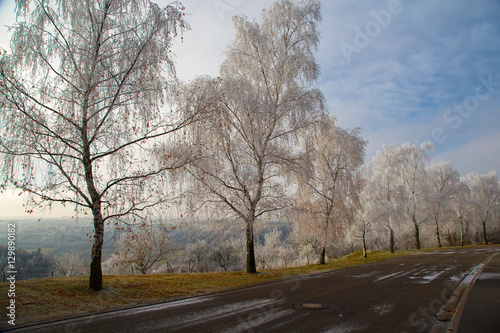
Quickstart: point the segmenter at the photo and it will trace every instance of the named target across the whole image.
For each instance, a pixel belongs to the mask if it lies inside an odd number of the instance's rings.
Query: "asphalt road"
[[[479,264],[494,253],[500,252],[500,246],[483,248],[457,249],[425,253],[318,275],[221,293],[175,301],[157,305],[113,312],[43,325],[34,326],[19,330],[25,332],[64,332],[68,333],[99,332],[288,332],[425,332],[430,330],[434,323],[436,314],[464,278]],[[498,316],[490,316],[490,320],[499,320]]]
[[[458,325],[457,333],[479,332],[484,333],[500,333],[500,255],[496,255],[491,260],[483,269],[472,286],[466,300]]]

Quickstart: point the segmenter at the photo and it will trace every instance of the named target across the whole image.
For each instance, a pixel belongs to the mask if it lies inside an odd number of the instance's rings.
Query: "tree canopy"
[[[91,289],[99,290],[102,286],[101,259],[102,237],[106,220],[142,211],[162,200],[152,197],[150,179],[166,170],[176,168],[184,162],[182,151],[167,149],[165,137],[192,122],[195,115],[169,111],[166,103],[171,92],[171,84],[175,74],[171,51],[172,41],[186,26],[182,4],[175,2],[163,8],[148,0],[57,1],[20,1],[16,2],[18,19],[11,42],[13,54],[4,54],[0,60],[1,124],[0,151],[3,155],[2,186],[13,186],[31,194],[32,205],[40,205],[56,202],[73,205],[94,218],[94,235],[90,282]],[[152,163],[159,151],[161,163]]]
[[[237,16],[233,20],[236,31],[235,39],[226,52],[226,58],[221,67],[219,79],[202,78],[195,86],[202,87],[211,86],[212,92],[206,95],[206,89],[200,89],[200,98],[195,100],[211,110],[212,117],[197,125],[196,145],[207,148],[189,171],[200,186],[196,191],[204,194],[201,202],[218,206],[222,215],[230,215],[245,222],[247,238],[247,272],[256,272],[253,232],[255,219],[284,208],[291,203],[285,193],[284,175],[293,167],[297,153],[293,147],[301,130],[305,129],[325,113],[324,96],[313,86],[319,75],[319,68],[315,61],[314,54],[319,44],[319,33],[317,26],[321,19],[319,2],[309,1],[298,4],[284,0],[275,2],[268,10],[263,11],[260,22],[253,22],[242,16]],[[205,99],[210,95],[210,103]]]

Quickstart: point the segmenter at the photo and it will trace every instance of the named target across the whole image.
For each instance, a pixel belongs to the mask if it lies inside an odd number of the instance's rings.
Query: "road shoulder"
[[[500,319],[496,317],[500,310],[500,256],[498,252],[491,255],[473,269],[463,280],[453,293],[446,304],[442,306],[436,317],[434,325],[431,330],[431,333],[466,332],[500,332]]]

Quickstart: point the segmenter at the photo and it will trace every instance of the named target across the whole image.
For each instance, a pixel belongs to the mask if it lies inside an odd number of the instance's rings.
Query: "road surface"
[[[491,260],[484,268],[478,276],[471,288],[464,303],[464,307],[462,311],[456,332],[461,333],[475,332],[488,333],[500,333],[500,255],[495,255]]]
[[[500,246],[493,247],[445,250],[418,254],[377,263],[296,279],[176,301],[150,306],[108,313],[24,328],[18,332],[59,332],[73,333],[93,332],[295,332],[429,332],[434,324],[436,315],[462,281],[484,260],[500,252]],[[491,320],[499,320],[497,316]]]

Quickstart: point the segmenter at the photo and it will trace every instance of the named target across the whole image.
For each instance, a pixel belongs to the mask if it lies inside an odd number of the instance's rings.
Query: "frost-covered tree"
[[[399,227],[398,222],[403,219],[409,222],[413,230],[415,247],[420,249],[420,233],[421,225],[429,219],[425,205],[429,192],[426,168],[429,159],[428,152],[432,147],[429,143],[425,143],[420,146],[406,143],[400,146],[394,145],[388,146],[384,145],[377,153],[370,166],[371,170],[370,177],[367,181],[367,191],[378,205],[373,206],[377,209],[374,213],[379,221],[383,221],[390,233],[389,248],[393,253],[395,242],[395,226]],[[404,219],[399,213],[404,212]],[[386,212],[380,211],[381,207]]]
[[[389,251],[394,254],[395,236],[394,225],[398,220],[395,215],[397,210],[396,205],[396,199],[398,191],[399,173],[398,167],[401,153],[399,147],[395,145],[385,145],[377,152],[370,165],[370,173],[368,174],[366,187],[365,191],[366,197],[373,201],[372,209],[365,208],[366,214],[372,215],[370,219],[377,221],[389,229]]]
[[[500,192],[497,174],[494,170],[489,173],[484,175],[470,174],[465,178],[465,181],[468,185],[470,189],[471,197],[470,195],[473,205],[474,215],[475,215],[482,228],[483,234],[483,240],[484,244],[488,244],[487,228],[487,224],[493,216],[495,211],[495,208],[499,206],[500,202]]]
[[[57,276],[71,277],[83,274],[85,270],[84,265],[84,260],[75,252],[65,252],[55,256],[50,269]]]
[[[240,265],[240,256],[238,255],[239,249],[234,245],[240,245],[237,240],[228,240],[223,242],[217,246],[210,256],[210,259],[214,262],[225,271],[233,270]]]
[[[289,238],[284,237],[283,232],[277,228],[264,234],[264,242],[261,246],[257,247],[257,255],[258,261],[263,269],[265,268],[272,269],[280,267],[288,267],[297,256],[297,252],[293,248]]]
[[[317,260],[318,257],[321,252],[321,243],[322,243],[320,235],[315,234],[310,228],[310,218],[306,212],[299,209],[292,209],[290,212],[290,220],[293,221],[293,234],[291,238],[295,246],[299,252],[298,256],[308,265]]]
[[[246,226],[246,272],[256,273],[254,241],[254,228],[256,220],[291,205],[286,193],[287,187],[283,177],[294,167],[297,153],[295,145],[298,134],[324,112],[324,96],[314,85],[319,75],[319,67],[313,58],[319,42],[320,3],[316,1],[307,1],[296,4],[291,1],[281,0],[271,5],[268,10],[263,11],[260,22],[251,21],[241,15],[233,19],[237,35],[227,50],[226,59],[221,67],[219,79],[202,78],[193,83],[193,94],[186,97],[192,101],[189,106],[211,111],[211,117],[198,125],[194,134],[194,144],[200,157],[188,170],[196,181],[198,188],[194,190],[196,203],[208,209],[212,215],[216,214],[232,221],[243,221]]]
[[[472,207],[470,195],[470,189],[465,182],[465,178],[461,178],[459,183],[456,188],[453,196],[450,203],[451,209],[455,220],[459,222],[460,226],[460,242],[461,246],[465,246],[465,240],[469,222],[467,222],[471,220]]]
[[[306,164],[299,174],[299,187],[297,191],[297,205],[300,210],[305,213],[309,220],[299,227],[307,229],[321,239],[321,250],[319,263],[324,264],[326,260],[326,249],[329,242],[340,236],[340,232],[352,222],[359,202],[359,194],[362,183],[357,170],[362,166],[364,159],[366,142],[360,137],[359,128],[351,131],[338,128],[334,122],[334,117],[323,121],[312,127],[305,136],[304,147],[306,158]]]
[[[204,272],[208,271],[208,265],[210,261],[210,256],[212,249],[209,245],[205,239],[197,241],[193,243],[188,244],[185,251],[185,257],[184,259],[188,267],[188,271],[192,272],[196,270],[200,272]]]
[[[429,160],[428,151],[433,148],[430,143],[425,143],[420,146],[406,143],[400,147],[400,157],[398,165],[398,170],[400,179],[401,193],[399,199],[406,215],[414,230],[415,249],[421,249],[421,244],[420,239],[421,225],[429,219],[428,213],[425,208],[425,199],[429,190],[425,168]]]
[[[115,242],[116,265],[129,265],[142,274],[147,274],[155,264],[164,259],[171,251],[170,242],[168,236],[168,228],[162,224],[156,224],[145,222],[135,224],[131,224],[121,228],[116,237]]]
[[[384,199],[380,200],[381,198],[379,190],[375,185],[376,184],[372,179],[372,169],[366,167],[361,170],[363,185],[360,190],[359,199],[360,203],[355,215],[354,222],[348,237],[353,237],[361,240],[362,244],[363,256],[366,259],[368,250],[367,243],[367,237],[370,232],[374,230],[374,226],[384,220],[386,211],[383,205]]]
[[[351,230],[347,234],[345,238],[346,242],[350,242],[359,239],[361,240],[362,249],[364,258],[367,258],[368,254],[368,250],[367,239],[369,233],[373,227],[373,223],[368,217],[365,210],[362,207],[358,212],[359,215],[356,215],[354,222],[351,227]]]
[[[319,253],[316,246],[315,247],[314,243],[308,242],[304,242],[299,244],[300,245],[299,250],[299,257],[303,259],[304,258],[306,259],[304,264],[308,265],[311,264],[311,257],[316,258]]]
[[[169,169],[174,169],[183,164],[185,157],[182,151],[170,149],[173,139],[164,144],[166,136],[186,126],[195,119],[194,115],[175,112],[163,107],[171,91],[170,78],[175,77],[171,51],[172,41],[185,27],[182,4],[175,2],[163,8],[148,0],[101,0],[97,1],[41,0],[17,0],[17,23],[14,27],[11,43],[12,54],[2,54],[0,61],[0,152],[2,156],[1,187],[14,187],[29,193],[32,207],[55,203],[75,205],[79,211],[92,216],[94,228],[89,285],[92,290],[102,289],[101,259],[105,222],[130,213],[138,213],[158,202],[149,191],[161,188],[151,183],[150,179]],[[158,158],[162,163],[153,163]]]
[[[435,224],[436,235],[436,239],[439,247],[442,247],[440,225],[441,221],[446,219],[451,214],[447,214],[452,210],[451,201],[456,194],[460,185],[460,178],[458,172],[453,167],[452,162],[441,162],[428,166],[426,170],[428,186],[427,203],[430,213]]]

